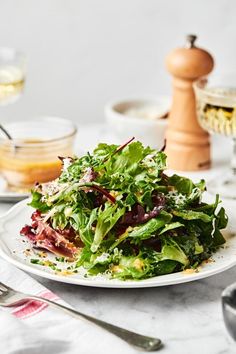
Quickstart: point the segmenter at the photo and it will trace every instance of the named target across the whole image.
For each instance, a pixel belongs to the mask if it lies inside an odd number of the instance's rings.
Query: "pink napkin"
[[[94,354],[104,354],[112,352],[112,354],[131,354],[137,352],[121,340],[94,325],[82,320],[73,318],[40,302],[30,301],[25,304],[14,308],[0,308],[0,353],[9,354],[74,354]],[[60,302],[65,304],[58,296],[47,289],[27,274],[4,261],[0,258],[0,281],[16,289],[30,294],[39,295],[52,300]]]

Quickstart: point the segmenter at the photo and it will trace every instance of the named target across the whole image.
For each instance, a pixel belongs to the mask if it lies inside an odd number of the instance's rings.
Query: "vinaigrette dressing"
[[[60,155],[68,156],[72,154],[71,148],[63,142],[58,142],[52,146],[46,142],[48,141],[32,139],[28,139],[20,142],[15,146],[11,143],[5,141],[0,147],[0,169],[1,173],[8,183],[9,190],[20,191],[25,191],[31,189],[33,185],[37,182],[41,183],[50,181],[58,177],[61,172],[62,164],[58,157]]]

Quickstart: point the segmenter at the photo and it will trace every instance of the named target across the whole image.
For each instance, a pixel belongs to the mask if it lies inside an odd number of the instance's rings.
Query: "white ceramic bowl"
[[[110,126],[111,131],[119,138],[120,142],[124,142],[133,136],[138,140],[145,144],[157,149],[163,146],[167,124],[167,119],[158,118],[169,112],[171,103],[170,97],[166,96],[145,96],[138,98],[131,98],[109,102],[105,106],[105,112],[106,120]],[[143,116],[145,109],[147,113],[145,119]],[[157,118],[152,118],[154,111]]]

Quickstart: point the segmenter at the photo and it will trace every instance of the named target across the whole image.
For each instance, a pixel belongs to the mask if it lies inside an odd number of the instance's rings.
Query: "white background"
[[[236,72],[236,1],[232,0],[40,0],[0,0],[0,46],[10,46],[19,48],[25,51],[29,56],[27,83],[24,96],[16,103],[10,106],[0,108],[0,120],[15,120],[42,114],[58,115],[75,120],[78,124],[88,122],[98,122],[104,118],[103,107],[107,100],[137,94],[164,94],[171,93],[170,78],[165,69],[164,60],[169,51],[173,48],[184,44],[184,38],[187,33],[196,33],[199,37],[198,44],[213,52],[216,62],[215,71],[231,73]]]

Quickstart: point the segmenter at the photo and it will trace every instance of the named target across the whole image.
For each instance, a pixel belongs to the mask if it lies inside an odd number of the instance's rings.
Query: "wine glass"
[[[15,101],[19,98],[23,91],[24,87],[25,80],[26,62],[26,56],[21,52],[13,48],[8,48],[2,47],[0,50],[0,105],[6,105]]]
[[[0,47],[0,105],[6,105],[15,101],[19,98],[23,91],[25,81],[26,61],[26,56],[21,52],[13,48]],[[12,137],[1,123],[0,119],[0,136],[4,135],[3,136],[8,139],[12,139]]]
[[[207,130],[210,133],[216,133],[230,137],[233,143],[233,153],[231,161],[231,168],[228,172],[216,177],[208,183],[208,191],[215,194],[219,193],[221,197],[232,199],[236,199],[236,86],[234,87],[229,80],[228,85],[224,86],[219,82],[223,81],[216,79],[214,84],[203,78],[194,83],[194,88],[196,96],[197,110],[197,115],[199,122],[203,129]],[[227,81],[225,78],[223,82]]]

